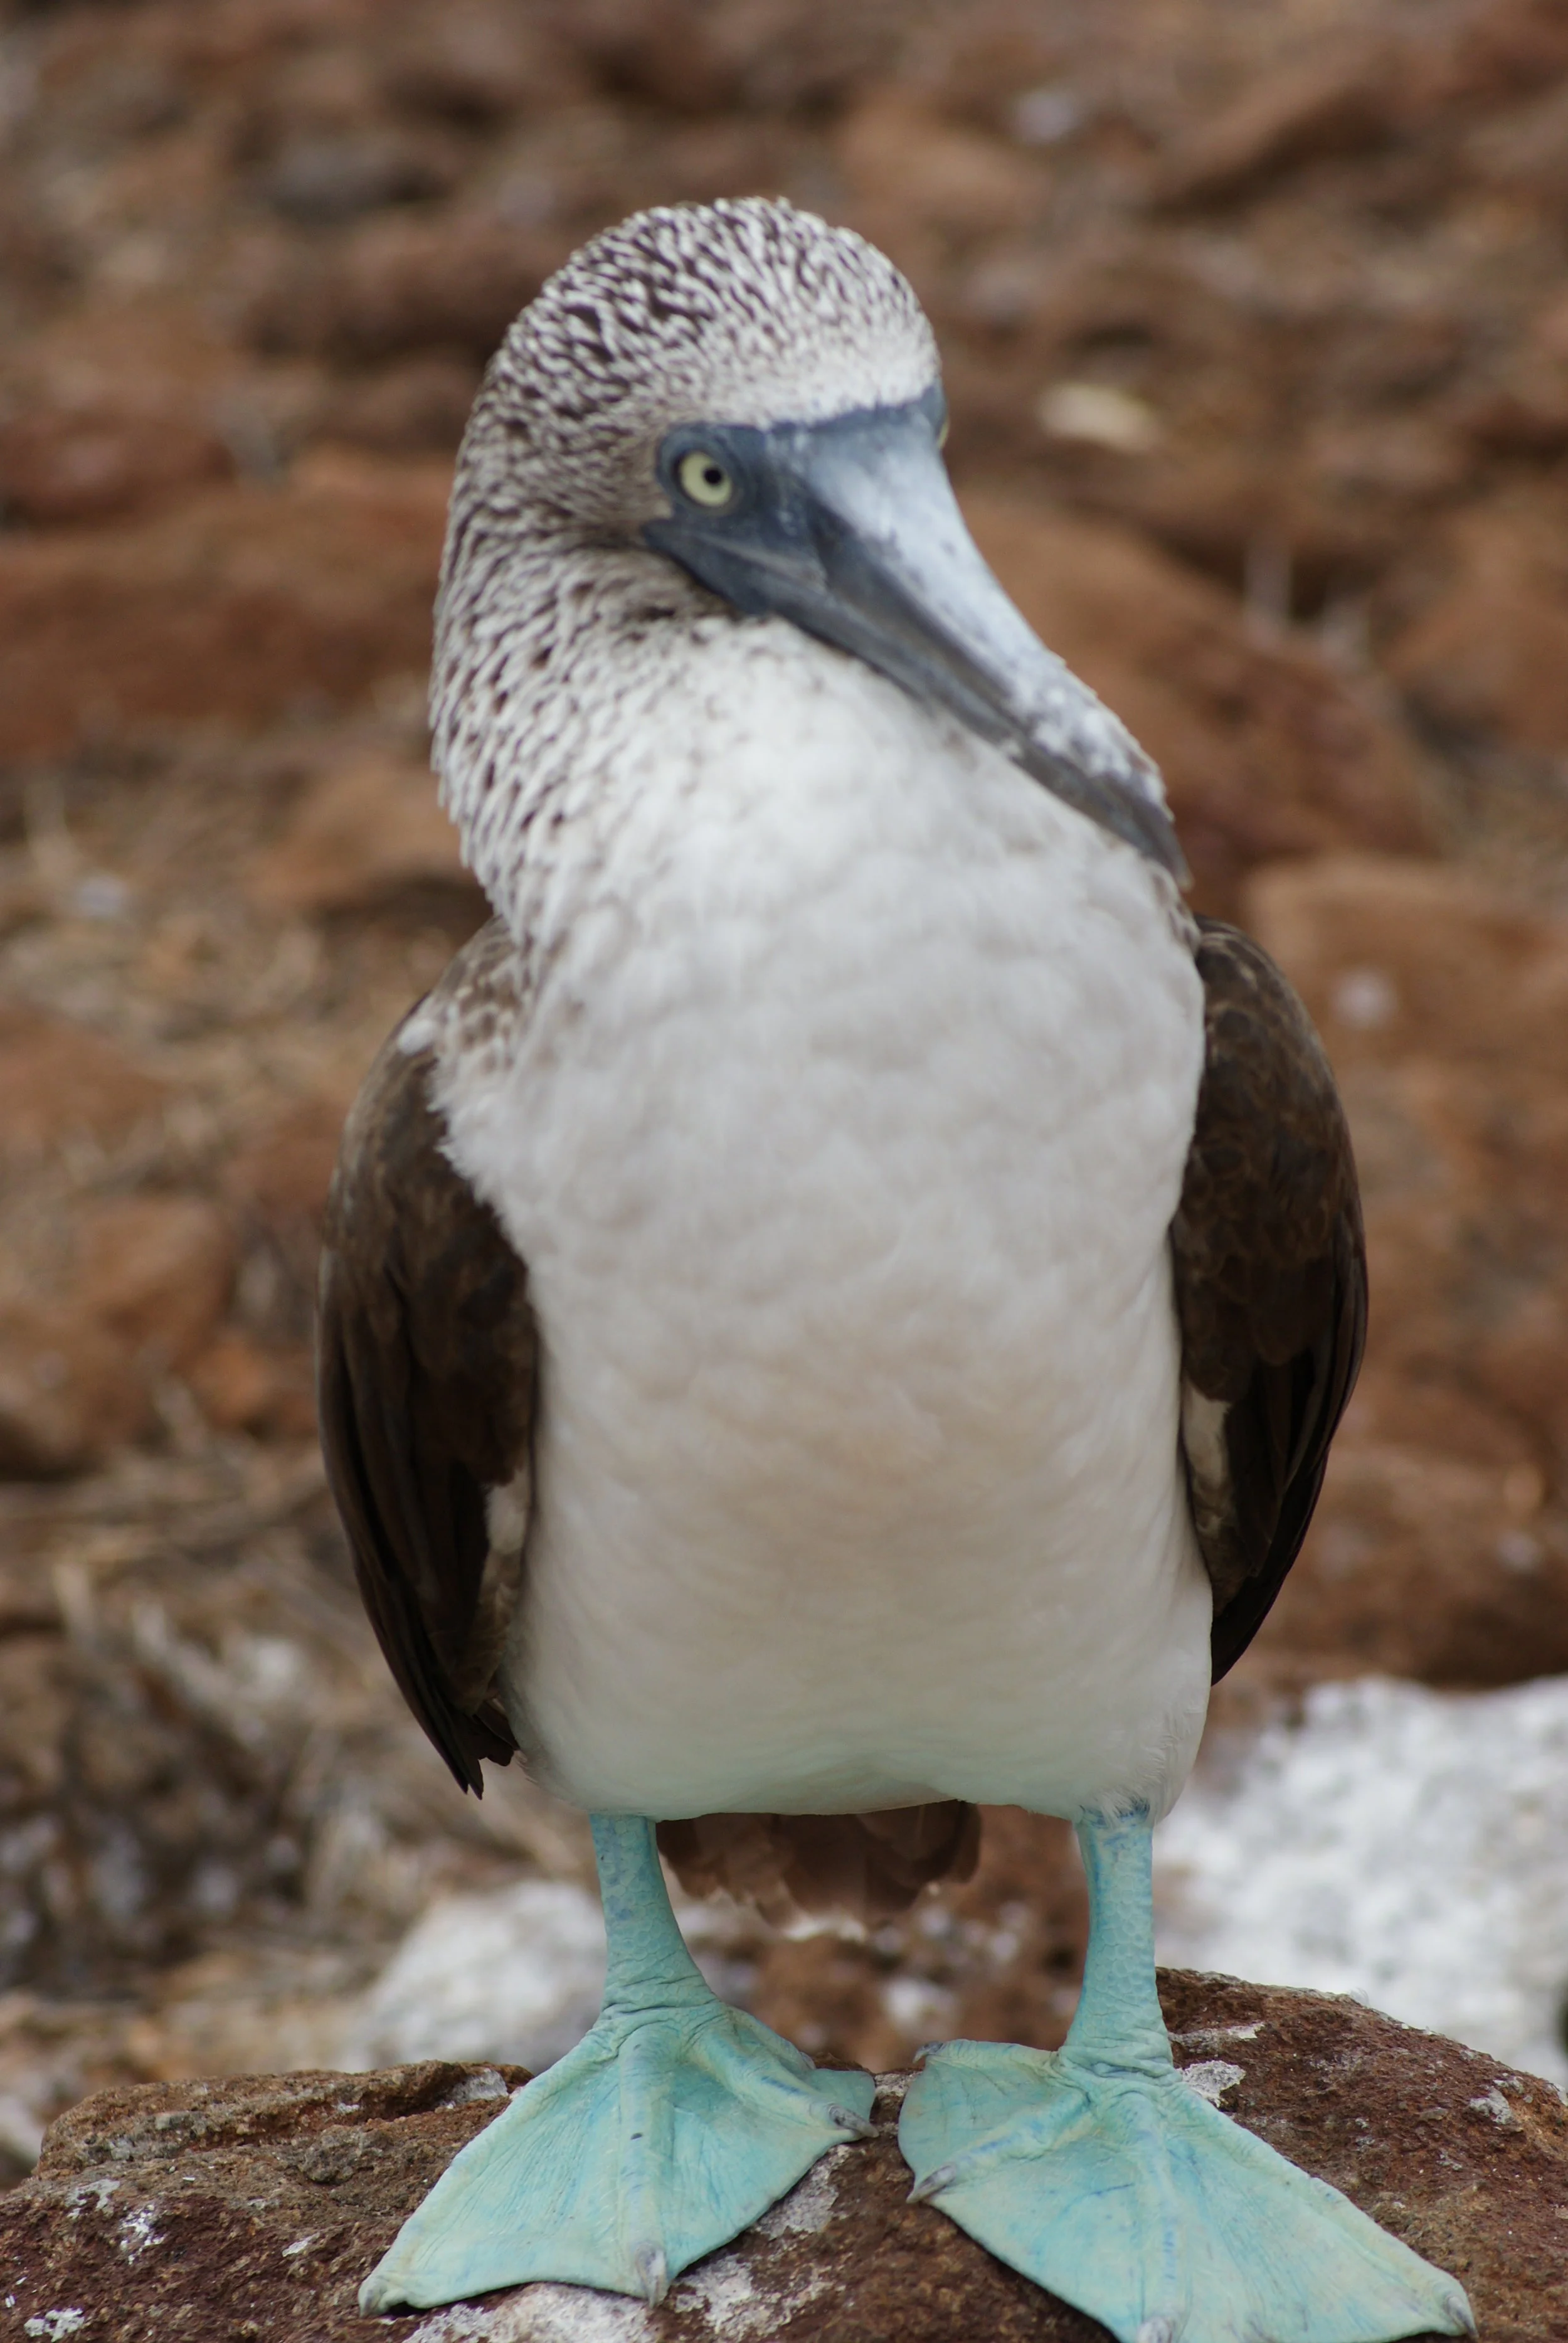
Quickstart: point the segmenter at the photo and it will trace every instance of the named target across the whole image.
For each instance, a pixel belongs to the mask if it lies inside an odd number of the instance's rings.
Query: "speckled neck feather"
[[[516,323],[491,365],[465,438],[456,478],[438,608],[432,702],[436,762],[471,865],[521,941],[546,885],[539,840],[591,799],[637,730],[682,641],[735,619],[709,594],[638,539],[641,523],[664,508],[652,462],[662,436],[679,422],[805,420],[920,396],[939,372],[932,333],[908,283],[874,247],[783,203],[749,200],[699,208],[650,210],[598,236],[572,257]]]

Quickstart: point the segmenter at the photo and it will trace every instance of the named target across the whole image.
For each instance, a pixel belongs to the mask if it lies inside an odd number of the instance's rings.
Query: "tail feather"
[[[926,1885],[940,1879],[969,1880],[978,1863],[980,1832],[980,1810],[963,1802],[941,1802],[862,1815],[714,1815],[658,1825],[658,1847],[689,1894],[700,1896],[724,1891],[777,1922],[804,1914],[837,1912],[868,1922],[893,1917],[908,1910]]]

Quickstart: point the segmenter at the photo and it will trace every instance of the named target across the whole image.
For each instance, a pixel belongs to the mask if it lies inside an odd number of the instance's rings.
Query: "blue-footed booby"
[[[1473,2328],[1461,2288],[1181,2084],[1154,1994],[1149,1845],[1191,1766],[1211,1684],[1253,1636],[1301,1544],[1362,1349],[1365,1278],[1354,1168],[1331,1073],[1302,1010],[1256,945],[1183,908],[1181,860],[1156,770],[1115,718],[1032,634],[973,548],[946,477],[939,357],[910,286],[860,238],[775,201],[645,213],[587,245],[518,318],[487,372],[458,459],[439,598],[432,717],[442,792],[496,915],[386,1045],[349,1119],[329,1215],[319,1342],[322,1434],[366,1604],[399,1686],[460,1784],[508,1757],[591,1815],[609,1945],[605,2006],[591,2033],[461,2151],[365,2284],[364,2308],[426,2307],[545,2278],[660,2299],[674,2274],[752,2222],[830,2146],[865,2134],[872,2078],[827,2070],[709,1990],[681,1943],[656,1850],[697,1879],[895,1908],[973,1856],[977,1802],[1016,1803],[1076,1825],[1091,1892],[1083,1996],[1060,2052],[959,2041],[929,2051],[900,2127],[917,2195],[1129,2343],[1368,2343]]]

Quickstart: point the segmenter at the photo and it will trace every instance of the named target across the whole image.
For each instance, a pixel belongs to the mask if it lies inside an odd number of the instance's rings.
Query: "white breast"
[[[1070,1814],[1112,1798],[1171,1802],[1190,1764],[1207,1697],[1209,1591],[1192,1544],[1177,1452],[1177,1350],[1165,1234],[1179,1195],[1202,1052],[1200,980],[1153,872],[991,751],[868,672],[780,625],[726,629],[661,699],[659,734],[561,851],[561,920],[523,1047],[504,1068],[448,1068],[444,1091],[456,1153],[528,1261],[546,1362],[527,1592],[504,1680],[539,1778],[585,1807],[677,1815],[715,1810],[839,1811],[961,1795]]]

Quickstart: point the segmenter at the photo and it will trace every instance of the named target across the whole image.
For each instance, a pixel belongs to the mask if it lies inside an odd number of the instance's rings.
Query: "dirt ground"
[[[1034,624],[1115,705],[1165,767],[1202,905],[1243,919],[1279,955],[1317,1016],[1346,1089],[1365,1184],[1373,1281],[1372,1349],[1305,1558],[1221,1707],[1236,1722],[1322,1675],[1379,1668],[1442,1684],[1496,1684],[1568,1666],[1568,6],[1548,0],[133,0],[12,5],[0,10],[0,2147],[20,2173],[39,2121],[93,2086],[317,2060],[338,2011],[435,1893],[538,1873],[587,1876],[581,1826],[509,1775],[464,1803],[400,1707],[359,1615],[314,1452],[308,1360],[314,1246],[338,1123],[376,1043],[484,913],[432,798],[422,709],[429,613],[451,458],[485,357],[516,309],[585,234],[642,204],[780,191],[882,243],[929,305],[949,369],[952,467],[982,546]],[[1050,2043],[1070,2013],[1083,1914],[1060,1827],[999,1815],[976,1882],[873,1937],[776,1937],[736,1915],[729,1950],[755,2008],[807,2044],[888,2067],[949,2025]]]

